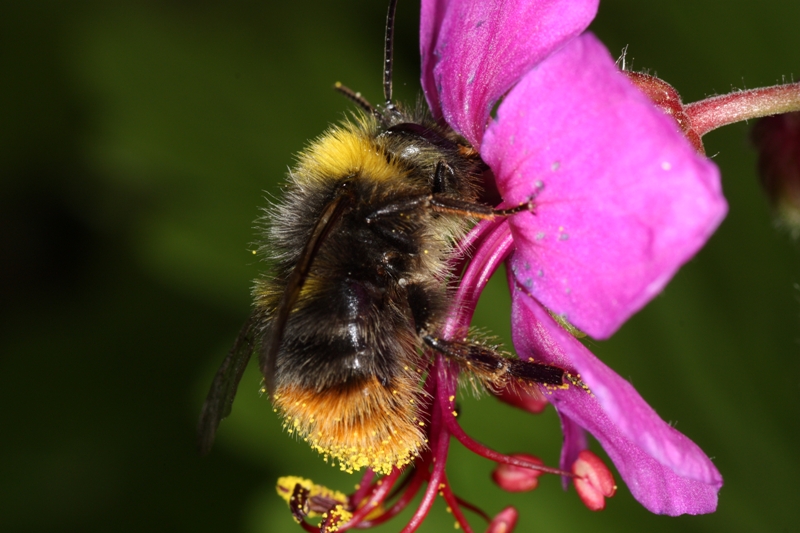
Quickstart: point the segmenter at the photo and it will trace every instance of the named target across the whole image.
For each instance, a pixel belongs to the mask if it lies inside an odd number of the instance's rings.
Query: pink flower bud
[[[501,488],[509,492],[522,492],[534,490],[538,485],[538,478],[542,473],[541,471],[523,467],[507,464],[499,464],[492,474],[493,481]],[[513,454],[512,457],[525,460],[540,465],[544,465],[543,461],[537,457],[526,454]]]
[[[612,474],[608,468],[597,455],[587,450],[582,450],[572,467],[572,472],[576,476],[573,480],[576,489],[582,501],[590,510],[595,511],[603,510],[605,506],[605,498],[614,496],[617,488]]]

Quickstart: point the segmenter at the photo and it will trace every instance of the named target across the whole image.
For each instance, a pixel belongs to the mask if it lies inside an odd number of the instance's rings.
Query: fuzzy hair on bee
[[[267,273],[254,282],[254,309],[214,379],[200,419],[199,434],[201,452],[209,451],[220,420],[229,414],[239,381],[252,354],[258,353],[264,384],[287,429],[348,471],[367,467],[382,474],[411,463],[426,445],[421,403],[427,401],[421,385],[433,353],[442,354],[491,390],[499,390],[514,380],[562,387],[571,377],[562,368],[505,357],[492,347],[469,339],[447,340],[439,336],[453,297],[453,265],[458,243],[475,219],[508,216],[533,208],[533,202],[509,209],[495,209],[477,202],[481,175],[486,168],[478,153],[453,131],[432,119],[422,104],[408,110],[394,103],[391,96],[392,34],[396,0],[391,0],[387,22],[383,106],[374,107],[357,93],[337,84],[337,88],[362,108],[343,123],[332,127],[300,153],[281,198],[264,212],[259,253],[269,266]]]
[[[313,261],[283,331],[281,348],[276,355],[272,397],[289,430],[299,432],[316,449],[339,460],[348,469],[368,466],[382,470],[411,461],[425,440],[416,411],[420,398],[421,333],[434,330],[448,311],[448,265],[455,243],[469,226],[467,218],[436,213],[427,205],[432,191],[441,188],[441,197],[473,202],[476,197],[476,178],[481,169],[477,155],[464,156],[452,132],[441,129],[418,109],[409,114],[398,108],[384,124],[365,112],[325,133],[300,155],[284,197],[266,213],[263,252],[272,264],[271,274],[255,282],[254,296],[261,324],[272,324],[288,279],[298,263],[319,216],[334,200],[342,210],[314,251]],[[437,166],[449,169],[442,183],[436,183]]]

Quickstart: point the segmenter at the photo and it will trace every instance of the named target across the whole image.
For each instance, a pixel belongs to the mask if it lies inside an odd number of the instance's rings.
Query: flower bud
[[[752,139],[759,153],[758,168],[761,184],[770,201],[779,224],[786,227],[795,238],[800,237],[800,111],[758,119],[752,131]]]
[[[516,525],[518,518],[518,511],[513,507],[507,507],[495,516],[490,523],[485,533],[512,533]]]
[[[498,465],[492,473],[492,480],[501,488],[509,492],[522,492],[534,490],[538,485],[538,478],[542,473],[541,471],[523,467],[503,463]],[[543,461],[537,457],[526,454],[513,454],[512,457],[525,460],[540,465],[544,465]]]
[[[572,467],[572,473],[576,476],[573,480],[576,490],[583,503],[592,511],[598,511],[605,508],[605,498],[614,496],[617,488],[613,476],[608,468],[598,456],[588,450],[582,450]]]

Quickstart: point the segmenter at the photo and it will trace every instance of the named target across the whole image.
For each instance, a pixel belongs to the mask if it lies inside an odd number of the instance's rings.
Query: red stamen
[[[401,470],[395,468],[391,473],[384,477],[374,484],[374,490],[365,504],[361,507],[355,510],[351,519],[346,523],[339,527],[338,531],[346,531],[356,526],[366,518],[370,513],[381,505],[391,490],[402,472]]]
[[[471,511],[479,516],[484,519],[487,523],[491,521],[491,517],[481,509],[474,505],[456,496],[456,500],[460,506]]]
[[[350,508],[353,509],[357,508],[359,503],[362,502],[373,489],[372,485],[375,478],[375,472],[368,468],[363,475],[356,491],[350,496],[349,500]]]
[[[431,508],[438,492],[438,488],[444,475],[445,465],[445,461],[436,461],[433,470],[429,479],[429,483],[418,508],[407,525],[403,529],[400,533],[414,533],[419,527]],[[440,445],[437,451],[437,456],[446,455],[449,442],[444,434],[440,440]]]
[[[441,403],[433,403],[431,407],[431,429],[436,428],[436,433],[430,433],[432,455],[431,460],[433,467],[427,487],[419,506],[409,522],[400,533],[412,533],[417,530],[430,510],[437,495],[444,477],[446,461],[449,447],[449,439],[446,426],[441,422],[449,417],[442,417]],[[448,393],[443,387],[448,382],[444,379],[447,375],[446,364],[437,356],[436,367],[436,380],[427,380],[434,383],[432,387],[434,399],[437,392],[443,395]]]
[[[464,531],[466,533],[474,533],[466,518],[461,510],[460,506],[449,485],[449,482],[445,476],[442,484],[443,486],[440,491],[440,493],[446,502],[450,510],[460,526]]]
[[[359,523],[355,528],[362,529],[367,529],[381,524],[389,520],[404,510],[411,502],[415,497],[421,486],[429,477],[428,471],[430,463],[430,454],[428,451],[423,458],[418,459],[413,475],[408,478],[407,486],[402,494],[392,507],[374,519]]]
[[[544,466],[498,452],[487,447],[475,441],[469,437],[455,420],[453,416],[445,419],[448,431],[463,445],[468,449],[476,454],[496,462],[541,471],[541,472],[563,476],[574,477],[575,474],[555,468]]]
[[[306,531],[310,533],[320,533],[320,528],[311,524],[310,524],[304,520],[303,520],[299,522],[302,528]]]
[[[493,223],[484,230],[487,234],[482,238],[480,250],[489,250],[489,253],[479,254],[474,257],[467,267],[461,280],[452,307],[453,311],[442,329],[442,336],[449,339],[463,334],[471,321],[479,297],[489,279],[511,251],[513,247],[513,240],[507,220],[503,220],[498,223]]]

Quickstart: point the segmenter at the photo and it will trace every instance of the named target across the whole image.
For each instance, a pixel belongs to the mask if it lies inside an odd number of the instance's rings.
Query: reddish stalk
[[[311,524],[310,524],[304,520],[300,522],[301,527],[306,531],[310,533],[320,533],[320,528]]]
[[[573,473],[554,468],[541,465],[503,454],[481,444],[469,437],[452,416],[446,420],[447,431],[468,449],[474,453],[495,462],[513,465],[543,472],[562,476],[575,477]]]
[[[374,471],[368,468],[363,475],[356,492],[350,497],[349,502],[352,508],[357,508],[360,503],[365,499],[372,489],[372,484],[376,476]]]
[[[422,485],[428,478],[428,471],[430,463],[427,459],[415,466],[416,470],[411,478],[402,495],[394,504],[391,508],[372,520],[360,522],[355,529],[367,529],[382,524],[395,516],[401,512],[409,505],[416,495]]]
[[[456,496],[456,500],[460,506],[464,508],[469,510],[478,515],[482,518],[488,523],[490,523],[492,519],[489,515],[475,505],[468,502]]]
[[[438,489],[444,475],[446,460],[435,461],[433,470],[429,479],[428,485],[419,506],[409,522],[400,533],[414,533],[422,523],[429,512],[433,504],[438,493]],[[449,441],[445,430],[440,431],[439,445],[436,451],[436,455],[440,457],[446,457],[449,445]]]
[[[376,484],[376,488],[365,505],[355,511],[351,519],[345,524],[339,527],[339,531],[345,531],[356,526],[384,501],[396,482],[402,471],[396,468],[391,473],[379,480]]]
[[[465,533],[473,533],[472,529],[461,510],[461,507],[457,499],[450,488],[449,482],[445,476],[442,489],[441,490],[441,494],[458,523]]]
[[[481,250],[490,250],[490,253],[480,253],[472,258],[461,280],[453,305],[454,311],[445,323],[442,333],[445,338],[451,338],[458,335],[461,330],[469,325],[477,303],[478,298],[491,276],[505,259],[512,249],[513,241],[507,221],[504,220],[480,231],[488,233],[482,238]]]
[[[685,112],[689,116],[693,130],[701,136],[719,127],[740,121],[800,110],[800,83],[793,83],[763,88],[741,91],[709,98],[685,106]]]
[[[436,434],[429,434],[431,449],[431,461],[433,465],[428,484],[419,506],[409,522],[400,533],[412,533],[416,531],[428,514],[439,491],[444,475],[449,446],[449,437],[446,424],[443,424],[443,414],[439,403],[434,401],[431,405],[431,419],[429,428],[436,429]],[[431,374],[435,379],[430,378],[426,381],[434,384],[431,397],[436,398],[437,394],[448,394],[449,390],[446,386],[449,380],[443,379],[448,375],[444,361],[438,356]],[[451,383],[451,387],[455,386]]]

